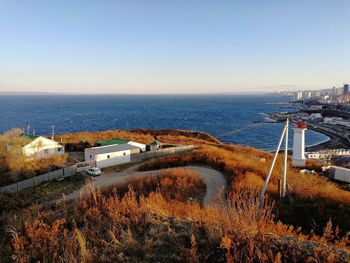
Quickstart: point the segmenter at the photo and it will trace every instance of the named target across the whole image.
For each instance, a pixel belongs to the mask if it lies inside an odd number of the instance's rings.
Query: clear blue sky
[[[78,1],[52,0],[34,1],[0,0],[0,91],[36,91],[142,93],[185,93],[280,90],[338,86],[350,81],[350,0],[253,0],[249,1],[219,0],[168,0]]]

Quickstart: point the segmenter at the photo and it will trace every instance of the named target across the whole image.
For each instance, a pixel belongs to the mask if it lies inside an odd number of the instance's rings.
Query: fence
[[[48,182],[60,178],[71,176],[79,172],[87,169],[94,165],[90,162],[82,162],[71,166],[56,170],[37,176],[8,185],[0,188],[0,193],[13,193],[30,187],[34,187],[44,182]],[[131,154],[131,162],[135,162],[147,159],[165,156],[175,154],[181,153],[188,152],[193,150],[193,145],[187,146],[180,146],[151,151],[146,152],[137,154]]]
[[[0,193],[13,193],[27,188],[32,187],[39,185],[44,182],[48,182],[56,179],[70,176],[74,175],[76,172],[76,165],[71,166],[60,169],[48,172],[48,173],[37,176],[8,185],[0,188]]]
[[[145,152],[144,153],[134,154],[131,155],[131,162],[135,162],[147,159],[165,156],[175,154],[187,152],[189,152],[193,150],[193,145],[188,145],[190,146],[181,146],[168,148],[157,150]]]

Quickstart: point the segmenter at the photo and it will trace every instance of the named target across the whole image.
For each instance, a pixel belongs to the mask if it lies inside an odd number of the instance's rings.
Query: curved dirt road
[[[196,172],[202,179],[206,185],[207,190],[203,200],[203,205],[207,205],[214,201],[216,196],[220,193],[221,190],[226,187],[226,181],[223,174],[214,169],[208,167],[200,166],[193,166],[188,166],[180,167],[186,169],[190,169]],[[141,176],[150,175],[157,175],[159,172],[159,170],[147,171],[143,172],[137,171],[139,165],[135,165],[117,174],[114,172],[107,172],[98,177],[93,180],[93,186],[103,188],[113,185],[117,186],[119,184],[124,183],[128,180]],[[83,194],[88,194],[90,190],[88,186],[84,186],[79,190],[77,190],[67,195],[65,199],[70,200],[78,198],[81,190]],[[168,170],[179,168],[179,167],[173,168],[168,168]]]

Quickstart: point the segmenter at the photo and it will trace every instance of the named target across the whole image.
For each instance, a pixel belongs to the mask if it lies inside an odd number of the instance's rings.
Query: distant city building
[[[343,95],[348,95],[349,93],[349,84],[344,84],[343,89]]]
[[[344,91],[344,87],[339,87],[335,89],[335,95],[339,96],[343,95]]]
[[[296,92],[295,96],[295,100],[299,100],[303,99],[303,92],[301,91],[297,91],[299,92]]]

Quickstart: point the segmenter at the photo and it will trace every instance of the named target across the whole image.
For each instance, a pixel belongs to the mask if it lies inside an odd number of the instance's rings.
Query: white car
[[[93,168],[89,168],[87,171],[87,172],[89,175],[94,177],[97,176],[101,175],[102,173],[101,169],[96,167],[91,167]]]

